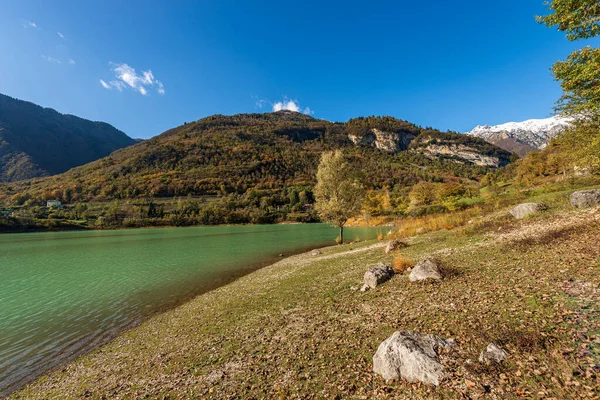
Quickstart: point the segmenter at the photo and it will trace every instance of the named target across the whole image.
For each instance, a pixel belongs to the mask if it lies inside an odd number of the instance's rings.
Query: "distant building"
[[[47,207],[50,208],[62,208],[62,204],[60,201],[56,200],[48,200],[47,203]]]
[[[314,205],[312,204],[304,204],[303,207],[304,210],[308,212],[312,212],[314,208]]]

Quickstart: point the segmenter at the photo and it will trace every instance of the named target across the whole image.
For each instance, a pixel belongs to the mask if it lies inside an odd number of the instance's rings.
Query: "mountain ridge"
[[[24,185],[15,185],[14,193],[27,192],[29,198],[61,198],[66,201],[102,201],[116,199],[151,197],[171,197],[191,195],[244,194],[251,190],[277,191],[287,187],[313,186],[320,157],[324,151],[342,149],[349,153],[362,168],[369,172],[371,185],[376,188],[411,185],[427,176],[455,175],[461,179],[484,174],[490,169],[510,163],[510,154],[480,139],[457,134],[424,129],[409,122],[389,117],[358,117],[343,123],[328,122],[288,110],[272,113],[256,114],[214,115],[170,129],[155,137],[119,150],[106,157],[56,176],[33,180]],[[365,137],[372,134],[374,129],[385,133],[384,145],[378,145],[378,139],[354,143],[350,137]],[[473,162],[478,155],[494,159],[490,165]],[[442,152],[427,150],[434,143],[446,149]],[[456,150],[462,145],[461,152],[472,152],[466,158]]]
[[[570,126],[574,118],[559,116],[542,119],[531,119],[520,122],[510,122],[493,126],[487,125],[479,125],[469,132],[464,133],[467,135],[481,138],[508,151],[514,152],[521,157],[532,151],[540,150],[544,148],[548,145],[549,141]]]
[[[74,115],[61,113],[51,108],[43,107],[31,102],[17,99],[0,93],[0,181],[16,181],[57,174],[106,156],[115,150],[134,144],[135,140],[106,122],[88,120]]]

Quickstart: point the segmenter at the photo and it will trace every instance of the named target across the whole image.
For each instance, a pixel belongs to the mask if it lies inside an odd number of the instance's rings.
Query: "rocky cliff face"
[[[410,144],[417,135],[407,133],[386,132],[373,127],[368,134],[361,136],[350,134],[349,139],[356,145],[365,145],[374,147],[387,152],[393,153],[407,149]]]
[[[431,159],[446,159],[465,165],[471,164],[481,167],[487,167],[496,168],[508,164],[511,159],[511,154],[508,152],[479,138],[475,137],[447,132],[432,131],[428,130],[420,134],[410,145],[411,150],[422,154]]]
[[[550,140],[556,136],[570,125],[573,119],[559,116],[555,116],[547,119],[534,119],[521,122],[512,122],[494,126],[485,125],[476,127],[472,131],[465,133],[468,135],[478,137],[508,151],[514,152],[521,156],[535,150],[540,150],[547,146]]]
[[[476,148],[471,147],[461,144],[451,144],[431,143],[426,147],[422,148],[421,152],[430,156],[443,156],[456,158],[458,162],[468,162],[478,166],[498,168],[501,164],[501,161],[499,157],[489,156],[481,154]]]

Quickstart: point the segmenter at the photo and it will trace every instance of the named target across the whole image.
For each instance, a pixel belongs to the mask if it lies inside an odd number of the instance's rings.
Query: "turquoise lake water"
[[[280,253],[289,254],[333,244],[338,231],[324,224],[231,226],[125,230],[14,234],[0,234],[0,395],[5,394],[48,370],[104,343],[125,328],[135,325],[157,312],[174,306],[196,295],[228,282],[237,277],[277,260]],[[345,230],[346,239],[374,239],[381,228],[350,228]]]

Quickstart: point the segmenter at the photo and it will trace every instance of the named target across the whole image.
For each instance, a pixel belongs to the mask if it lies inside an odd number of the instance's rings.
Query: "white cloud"
[[[292,100],[288,100],[286,101],[282,101],[274,103],[272,108],[273,112],[275,112],[283,110],[287,110],[297,112],[301,111],[300,110],[299,106],[296,101]]]
[[[58,59],[49,56],[43,55],[41,55],[42,58],[51,63],[58,64],[62,64],[62,61]]]
[[[35,22],[31,21],[27,21],[23,26],[25,28],[31,28],[40,29]]]
[[[108,82],[101,79],[100,82],[105,89],[115,89],[121,91],[126,88],[129,87],[135,90],[144,96],[148,94],[149,89],[154,88],[160,95],[164,95],[165,91],[163,84],[155,78],[151,70],[143,71],[141,75],[138,75],[135,70],[127,64],[121,64],[109,63],[112,67],[111,70],[114,74],[116,79]]]
[[[69,64],[74,65],[77,63],[72,59],[69,59],[68,62]]]
[[[258,100],[256,103],[257,107],[261,108],[268,104],[272,105],[272,111],[275,112],[285,110],[302,113],[308,115],[314,114],[314,111],[307,107],[302,108],[298,100],[292,100],[285,98],[281,101],[272,103],[267,100]]]
[[[57,32],[57,35],[62,39],[64,39],[65,38],[63,34],[61,32]]]

